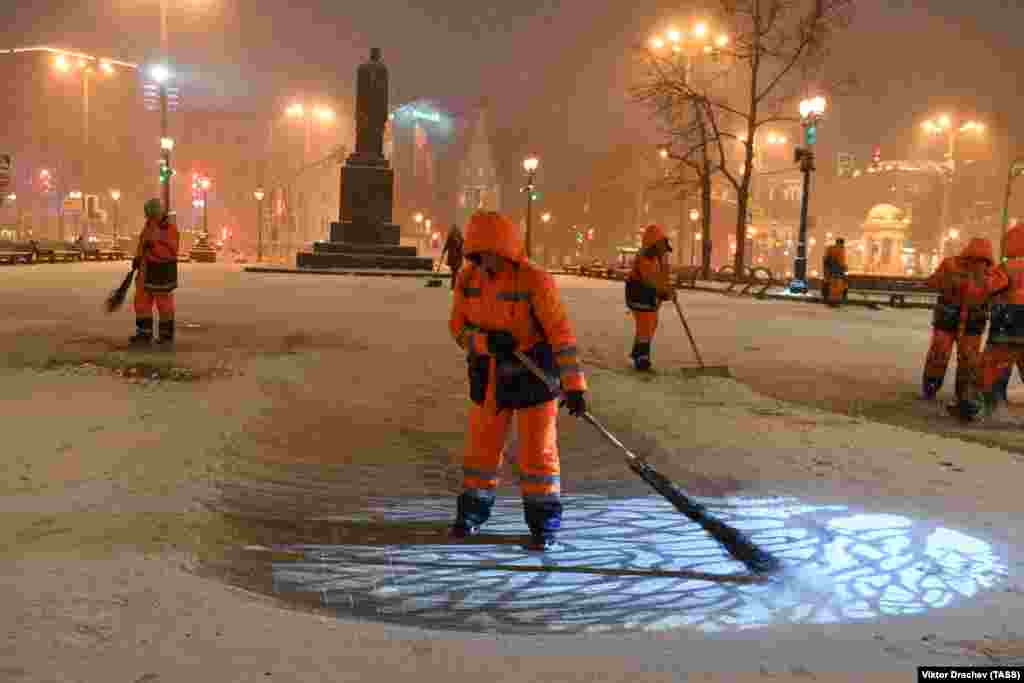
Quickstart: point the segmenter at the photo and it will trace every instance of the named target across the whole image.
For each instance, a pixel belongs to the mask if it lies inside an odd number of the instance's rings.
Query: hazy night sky
[[[243,110],[266,106],[268,96],[281,95],[307,85],[311,91],[345,93],[351,86],[356,65],[365,59],[371,46],[380,46],[392,73],[392,102],[423,96],[475,98],[483,93],[491,96],[499,126],[531,129],[531,142],[545,146],[565,138],[578,152],[636,138],[645,126],[645,113],[626,102],[630,45],[682,15],[669,11],[682,5],[645,0],[601,4],[583,0],[485,3],[451,0],[308,2],[305,9],[265,0],[171,0],[170,37],[172,51],[205,93],[197,103]],[[1018,70],[1024,62],[1024,48],[1012,35],[1024,24],[1024,11],[1015,0],[861,1],[854,24],[835,46],[836,69],[857,72],[862,90],[835,105],[822,134],[862,155],[875,144],[882,144],[885,158],[903,157],[922,118],[954,107],[979,116],[993,127],[993,140],[1004,150],[1007,142],[999,136],[1016,136],[1024,98],[1017,92]],[[79,3],[39,0],[28,3],[18,2],[0,33],[0,47],[41,44],[72,47],[131,60],[145,60],[159,45],[157,0],[100,0]]]

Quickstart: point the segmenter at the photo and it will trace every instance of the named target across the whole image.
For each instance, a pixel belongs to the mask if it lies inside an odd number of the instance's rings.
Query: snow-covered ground
[[[446,332],[450,293],[417,280],[243,273],[225,265],[187,264],[178,296],[179,344],[174,354],[124,352],[133,321],[130,308],[109,318],[101,312],[101,300],[123,274],[123,264],[83,264],[0,269],[0,510],[3,514],[3,624],[10,636],[0,655],[0,673],[16,681],[391,680],[414,674],[430,680],[675,680],[690,672],[749,672],[751,676],[862,678],[856,672],[893,672],[902,681],[921,663],[971,663],[1018,662],[1024,654],[1014,630],[1023,618],[1016,524],[1024,511],[1018,492],[1020,437],[1013,428],[964,429],[915,398],[928,337],[928,311],[845,309],[686,292],[680,298],[707,363],[728,363],[738,380],[686,377],[675,370],[695,363],[674,310],[665,307],[654,351],[658,375],[638,378],[626,365],[632,327],[622,303],[622,283],[559,277],[590,377],[592,410],[620,438],[689,490],[706,496],[784,496],[943,523],[990,543],[1007,565],[998,587],[944,610],[843,625],[788,624],[746,633],[710,633],[689,629],[621,635],[464,635],[326,618],[225,586],[226,582],[271,594],[264,568],[223,561],[225,549],[273,542],[309,519],[358,511],[369,497],[408,499],[446,496],[457,486],[467,402],[464,361]],[[646,495],[616,454],[585,423],[560,418],[565,492]]]

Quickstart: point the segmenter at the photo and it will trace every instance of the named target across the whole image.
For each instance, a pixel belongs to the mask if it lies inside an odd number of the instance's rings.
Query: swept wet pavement
[[[706,632],[725,632],[792,624],[831,624],[916,615],[952,606],[1006,583],[1007,558],[981,537],[934,522],[856,510],[840,505],[812,505],[790,498],[702,498],[715,515],[748,533],[755,542],[784,561],[785,571],[767,582],[748,574],[705,533],[656,496],[616,498],[587,494],[566,497],[565,529],[559,550],[542,555],[521,549],[526,531],[519,499],[502,496],[483,534],[467,543],[451,542],[445,537],[453,506],[452,498],[367,499],[359,511],[291,521],[236,517],[236,521],[264,542],[207,567],[206,571],[246,587],[277,595],[293,603],[327,610],[341,617],[447,630],[529,634],[643,631],[690,628]]]

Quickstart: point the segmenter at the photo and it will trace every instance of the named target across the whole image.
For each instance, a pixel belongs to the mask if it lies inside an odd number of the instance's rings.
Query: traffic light
[[[592,241],[594,238],[594,230],[595,229],[591,228],[587,230],[587,237],[586,237],[588,241]]]
[[[170,179],[174,172],[170,167],[166,159],[162,159],[160,162],[160,180],[161,184],[165,184],[169,182]]]
[[[584,236],[582,232],[577,232],[576,235],[576,241],[578,244],[582,244],[584,240]]]
[[[816,124],[810,124],[805,127],[805,144],[808,146],[812,146],[816,144]]]
[[[872,157],[872,161],[873,165],[877,167],[880,163],[881,159],[881,152],[880,147],[875,147]]]
[[[540,193],[533,190],[530,194],[530,198],[532,201],[536,201],[540,199]]]

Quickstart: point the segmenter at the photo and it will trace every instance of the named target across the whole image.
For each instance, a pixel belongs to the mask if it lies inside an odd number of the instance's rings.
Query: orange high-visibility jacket
[[[648,249],[667,237],[660,226],[652,224],[646,228],[642,239],[642,248],[635,258],[628,279],[641,282],[648,287],[656,289],[659,297],[663,299],[670,298],[671,285],[669,268],[662,258],[644,255]]]
[[[984,305],[995,292],[1005,289],[1009,283],[1006,273],[1002,268],[990,268],[994,260],[992,246],[989,240],[981,238],[973,238],[958,256],[946,257],[935,272],[926,280],[929,286],[940,291],[940,304],[977,306]],[[981,266],[977,262],[985,262],[987,266]]]
[[[497,253],[511,263],[493,277],[475,265],[462,269],[456,282],[454,301],[450,319],[450,331],[459,346],[474,354],[488,354],[486,331],[506,330],[514,335],[521,350],[526,351],[547,340],[553,350],[563,389],[586,391],[587,385],[577,357],[576,339],[553,278],[542,268],[528,261],[516,227],[504,217],[494,212],[477,212],[466,229],[463,252],[468,255],[485,252]]]
[[[176,261],[179,253],[180,240],[176,223],[173,217],[168,217],[166,222],[156,219],[149,219],[141,232],[136,256],[146,261],[156,263],[164,263]]]

